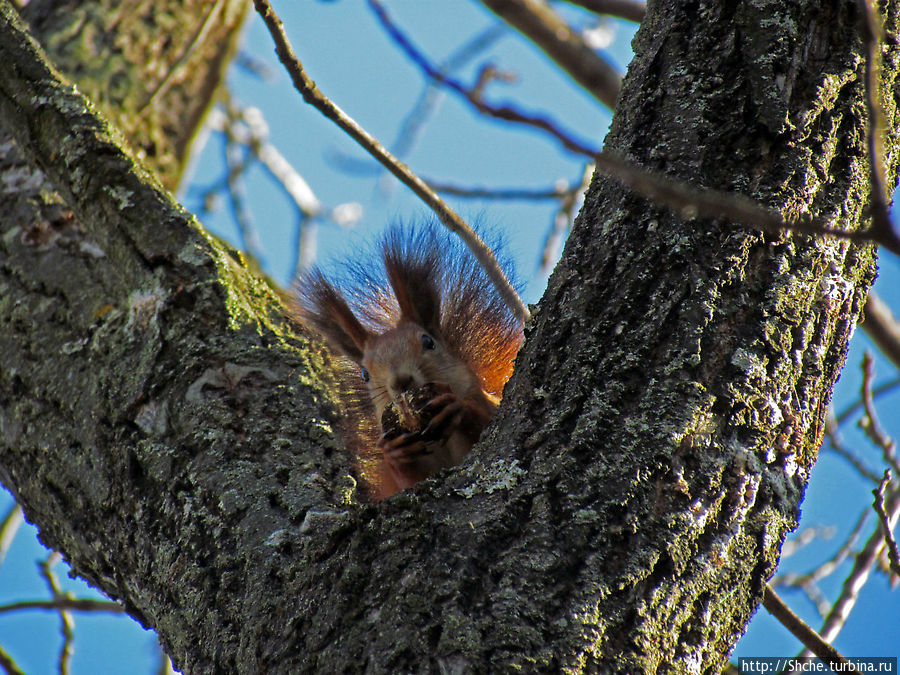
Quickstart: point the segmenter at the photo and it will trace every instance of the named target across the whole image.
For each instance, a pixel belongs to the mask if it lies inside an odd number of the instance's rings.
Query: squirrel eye
[[[435,343],[432,337],[427,334],[422,334],[421,339],[422,345],[424,349],[431,350],[435,349]]]
[[[370,378],[370,374],[365,367],[361,368],[361,373],[362,377],[365,382],[369,382]]]

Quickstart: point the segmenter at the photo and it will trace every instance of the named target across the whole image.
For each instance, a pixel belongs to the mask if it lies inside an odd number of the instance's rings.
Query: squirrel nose
[[[414,381],[412,376],[408,374],[398,374],[393,378],[392,387],[396,392],[401,393],[408,391],[414,388]]]

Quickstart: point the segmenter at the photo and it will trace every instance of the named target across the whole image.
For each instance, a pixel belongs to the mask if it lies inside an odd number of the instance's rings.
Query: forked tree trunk
[[[501,672],[518,665],[523,671],[711,672],[721,668],[759,600],[798,507],[822,434],[824,410],[875,268],[873,248],[791,235],[768,236],[724,223],[682,218],[596,177],[574,232],[538,310],[499,414],[464,466],[374,507],[359,506],[330,414],[327,360],[283,319],[279,295],[243,267],[239,256],[204,235],[123,157],[70,90],[53,86],[17,35],[4,8],[0,35],[0,84],[0,119],[19,147],[0,142],[0,437],[0,480],[15,493],[47,544],[62,551],[78,573],[124,603],[131,614],[157,631],[178,666],[186,671]],[[689,3],[665,0],[650,6],[606,146],[641,164],[705,186],[745,193],[789,214],[829,215],[850,229],[861,225],[868,189],[861,51],[853,2]],[[896,117],[897,46],[885,47],[882,97],[889,123]],[[46,175],[62,196],[58,201],[39,190]],[[897,29],[897,3],[888,2],[888,29]]]

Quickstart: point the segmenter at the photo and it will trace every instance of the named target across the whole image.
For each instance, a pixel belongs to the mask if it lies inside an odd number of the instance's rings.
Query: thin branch
[[[69,672],[72,654],[72,645],[74,638],[74,621],[69,610],[62,608],[57,608],[59,613],[63,640],[58,659],[58,671],[60,675],[65,675]],[[53,568],[61,558],[59,553],[53,552],[43,561],[39,563],[40,575],[45,579],[54,601],[66,599],[70,596],[61,590],[59,583]]]
[[[566,132],[554,120],[541,115],[523,112],[510,106],[495,106],[484,101],[476,90],[469,88],[432,65],[423,54],[393,22],[382,5],[376,0],[369,0],[369,4],[378,19],[395,42],[420,69],[429,77],[460,95],[478,111],[504,121],[530,126],[541,130],[555,137],[569,152],[594,157],[600,150],[590,146]]]
[[[864,404],[861,398],[843,410],[835,416],[836,423],[840,425],[847,421],[853,414],[863,407]],[[872,389],[872,396],[873,400],[900,387],[900,377]]]
[[[486,271],[500,294],[519,320],[523,322],[530,318],[530,313],[510,283],[489,247],[484,244],[470,226],[457,214],[432,190],[404,164],[395,158],[375,139],[320,92],[315,84],[304,71],[302,65],[294,54],[280,21],[267,0],[254,0],[255,8],[264,21],[275,43],[279,57],[291,76],[294,86],[307,102],[336,124],[408,187],[433,210],[444,225],[460,236]]]
[[[885,508],[885,499],[887,487],[891,482],[892,478],[890,470],[886,469],[882,480],[878,488],[873,490],[874,498],[874,509],[878,515],[880,524],[882,528],[886,543],[890,568],[897,577],[900,577],[900,550],[896,541],[893,535],[892,527]]]
[[[294,229],[293,243],[292,248],[293,253],[292,268],[292,278],[296,279],[313,265],[317,256],[318,230],[318,224],[314,218],[306,217],[302,212],[298,211]]]
[[[801,529],[783,543],[781,551],[781,558],[784,559],[790,557],[806,547],[814,541],[831,539],[835,533],[835,526],[829,526],[825,527],[819,526],[815,526]]]
[[[397,138],[392,145],[392,151],[395,156],[401,159],[409,154],[422,134],[425,126],[444,98],[444,92],[432,81],[427,81],[419,98],[403,121]],[[442,72],[449,73],[459,69],[480,53],[491,46],[507,33],[502,23],[497,22],[455,50],[439,67]]]
[[[227,93],[223,102],[224,111],[218,107],[212,110],[207,123],[208,128],[220,132],[225,139],[229,168],[224,178],[201,193],[204,204],[208,204],[219,192],[226,191],[232,202],[232,209],[246,250],[259,261],[261,257],[261,249],[257,243],[251,247],[248,232],[256,242],[256,235],[249,212],[244,208],[242,185],[238,179],[251,166],[251,159],[264,169],[282,190],[297,213],[294,241],[304,249],[294,249],[294,261],[290,269],[296,272],[308,266],[314,259],[316,246],[314,220],[328,220],[344,228],[352,227],[362,216],[362,207],[356,203],[345,203],[329,209],[324,208],[310,186],[300,174],[269,140],[268,127],[260,111],[252,106],[247,107],[237,104]]]
[[[548,274],[560,256],[563,241],[571,229],[578,211],[583,202],[584,196],[595,170],[595,165],[592,161],[585,165],[579,185],[572,185],[561,201],[560,206],[554,215],[551,226],[541,248],[541,253],[538,268],[539,274]]]
[[[900,370],[900,324],[887,304],[874,292],[870,291],[867,300],[864,311],[864,319],[860,325],[870,338],[884,355],[893,363],[896,368]]]
[[[239,50],[232,63],[243,70],[244,72],[256,77],[265,82],[273,83],[275,79],[277,71],[262,59],[253,54],[243,50]]]
[[[25,675],[12,658],[1,646],[0,648],[0,666],[7,675]]]
[[[596,14],[613,16],[638,23],[642,21],[646,13],[646,4],[637,0],[566,0],[571,4],[580,6]]]
[[[765,585],[763,599],[763,604],[767,610],[811,651],[837,672],[860,672],[832,646],[794,613],[781,599],[769,584]]]
[[[427,124],[446,97],[446,93],[435,80],[429,79],[424,84],[423,89],[411,110],[402,121],[396,138],[391,145],[391,151],[394,156],[402,160],[409,154],[423,135]],[[444,73],[450,73],[460,68],[482,51],[486,49],[508,33],[505,25],[498,21],[465,43],[456,50],[443,62],[437,67]],[[340,152],[334,151],[335,162],[346,171],[351,171],[364,175],[364,171],[370,174],[380,173],[383,167],[373,167],[367,162],[363,163],[352,157],[343,156]],[[383,192],[389,193],[397,183],[392,180],[385,180],[389,176],[383,175],[380,185]]]
[[[424,178],[425,182],[435,191],[441,193],[463,198],[501,200],[540,201],[559,200],[565,198],[570,192],[573,187],[566,185],[551,188],[538,188],[534,189],[524,188],[497,188],[478,186],[467,187]]]
[[[75,598],[67,596],[52,600],[44,600],[22,601],[0,605],[0,614],[29,610],[49,610],[58,611],[62,610],[84,612],[101,612],[124,613],[124,608],[119,604],[113,601],[100,600],[85,598]]]
[[[227,101],[227,115],[212,115],[209,124],[215,130],[229,134],[234,142],[244,145],[251,149],[254,156],[281,187],[300,211],[307,217],[315,217],[322,211],[322,205],[310,186],[301,175],[268,139],[268,128],[259,110],[242,106],[229,97]]]
[[[255,157],[252,153],[244,151],[244,146],[236,141],[231,132],[237,114],[226,105],[226,115],[228,119],[225,125],[223,149],[226,167],[226,191],[230,202],[232,214],[237,227],[242,249],[253,258],[260,266],[264,265],[263,251],[247,204],[242,177]]]
[[[621,87],[621,76],[615,67],[585,43],[581,35],[575,30],[543,0],[482,0],[483,4],[529,39],[592,96],[610,109],[614,109]]]
[[[852,553],[853,548],[856,544],[869,515],[869,510],[867,507],[861,514],[855,526],[839,550],[829,559],[806,574],[786,573],[778,576],[770,582],[772,586],[787,586],[801,589],[815,606],[820,615],[824,618],[830,609],[831,605],[818,586],[818,582],[834,573]],[[783,549],[783,558],[790,554],[787,545]]]
[[[833,414],[833,411],[829,411],[826,417],[825,428],[825,432],[828,443],[827,447],[843,458],[853,466],[859,474],[873,483],[878,484],[882,478],[879,475],[867,467],[865,463],[861,460],[849,449],[845,447],[839,433],[838,424]]]
[[[881,245],[895,254],[900,256],[900,241],[894,242],[877,238],[871,231],[847,231],[834,229],[831,224],[820,218],[786,219],[778,212],[762,205],[756,201],[743,195],[701,188],[631,165],[606,151],[596,157],[597,168],[652,201],[681,213],[684,218],[719,218],[748,227],[776,233],[786,230],[809,235],[823,235],[858,242],[872,241]]]
[[[872,391],[872,384],[874,377],[873,358],[868,351],[864,353],[862,367],[863,371],[862,398],[865,414],[859,421],[859,425],[874,444],[881,449],[885,462],[900,476],[900,464],[897,459],[896,452],[896,444],[886,433],[880,425],[875,408]]]
[[[18,503],[14,503],[0,523],[0,565],[4,561],[10,547],[15,536],[24,520],[24,516],[21,507]]]

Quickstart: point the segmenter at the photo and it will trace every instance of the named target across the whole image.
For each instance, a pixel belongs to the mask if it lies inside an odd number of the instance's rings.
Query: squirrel
[[[335,366],[345,439],[365,484],[376,501],[416,484],[439,470],[459,464],[477,440],[498,405],[523,339],[523,328],[474,257],[456,237],[432,224],[415,227],[393,225],[377,243],[376,253],[345,264],[340,280],[332,282],[317,268],[302,275],[296,284],[300,321],[322,336],[339,357]]]

